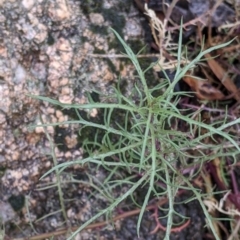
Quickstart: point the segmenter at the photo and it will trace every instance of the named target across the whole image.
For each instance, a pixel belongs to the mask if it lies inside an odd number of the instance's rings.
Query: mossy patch
[[[93,54],[105,54],[107,53],[103,50],[96,47],[95,47],[93,51]]]
[[[117,7],[120,11],[129,13],[131,8],[132,2],[133,1],[125,0],[119,0],[118,5]]]
[[[54,38],[50,32],[48,32],[47,43],[49,46],[53,45],[55,42]]]
[[[84,36],[80,36],[80,39],[82,43],[88,42],[90,40],[88,38]]]
[[[84,14],[89,15],[91,13],[100,13],[102,10],[102,1],[88,0],[83,0],[85,1],[80,1],[80,6]]]
[[[120,36],[123,36],[123,28],[124,28],[126,23],[125,16],[122,16],[124,15],[118,13],[116,8],[112,8],[108,9],[102,9],[102,13],[104,17],[104,19],[110,23],[112,28],[116,30]]]
[[[4,166],[0,166],[0,177],[4,176],[5,173],[7,169],[8,168]]]
[[[115,39],[111,40],[108,41],[109,50],[114,49],[116,49],[120,52],[125,52],[123,47],[120,42]]]
[[[106,61],[109,67],[112,72],[113,73],[119,74],[118,73],[118,72],[115,66],[110,59],[106,59]]]
[[[108,28],[106,26],[102,26],[91,24],[90,24],[89,28],[93,33],[102,35],[106,36],[108,33]]]
[[[143,40],[135,39],[130,39],[126,41],[126,42],[135,54],[137,54],[141,49],[141,54],[145,54],[149,53],[149,51],[147,47],[146,48],[146,44]]]
[[[8,201],[14,210],[17,211],[21,210],[24,207],[25,203],[25,196],[21,194],[19,195],[13,195],[10,197],[9,197]]]
[[[66,136],[68,136],[70,133],[68,129],[63,127],[58,126],[57,125],[55,129],[54,140],[55,143],[61,151],[65,152],[69,150],[66,144],[65,140]]]

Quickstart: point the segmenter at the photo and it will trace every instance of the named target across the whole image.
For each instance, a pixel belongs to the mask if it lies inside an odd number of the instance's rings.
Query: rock
[[[104,18],[102,14],[96,13],[90,13],[90,15],[89,15],[91,23],[95,24],[96,25],[100,25],[104,23]]]
[[[22,4],[24,7],[25,8],[29,10],[33,7],[35,1],[33,0],[23,0],[22,3]]]
[[[69,9],[65,0],[56,0],[55,2],[51,2],[49,8],[48,12],[50,17],[53,21],[61,21],[66,20],[70,17],[71,13],[70,13]]]
[[[6,202],[0,201],[0,225],[5,224],[10,221],[14,220],[14,219],[16,216],[16,214],[10,204]]]

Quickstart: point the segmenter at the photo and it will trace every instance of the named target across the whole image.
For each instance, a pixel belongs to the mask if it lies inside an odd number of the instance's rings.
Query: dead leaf
[[[198,80],[200,79],[190,76],[184,76],[183,79],[191,88],[195,93],[199,99],[204,100],[223,100],[225,97],[225,95],[219,90],[213,86],[208,82],[203,80]]]
[[[206,53],[205,56],[207,59],[208,64],[211,69],[215,75],[221,82],[224,86],[230,93],[234,94],[233,97],[238,101],[240,101],[240,95],[238,94],[238,90],[236,86],[228,76],[226,72],[219,64],[216,60],[212,58],[210,54]]]

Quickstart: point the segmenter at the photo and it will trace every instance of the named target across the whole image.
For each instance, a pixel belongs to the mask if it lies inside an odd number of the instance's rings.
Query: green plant
[[[225,130],[240,122],[240,118],[230,122],[219,121],[211,124],[207,124],[195,119],[196,112],[185,113],[178,109],[177,105],[183,93],[177,93],[173,90],[175,85],[205,54],[213,50],[228,45],[224,44],[200,52],[196,58],[183,67],[181,65],[181,36],[179,40],[178,57],[178,63],[174,79],[172,83],[165,73],[166,79],[153,88],[149,88],[144,75],[153,65],[143,71],[140,66],[137,57],[116,32],[112,30],[120,41],[138,73],[139,81],[128,96],[124,96],[118,86],[110,96],[101,94],[102,102],[94,102],[89,95],[89,103],[80,105],[79,104],[67,105],[45,97],[34,96],[39,99],[62,107],[75,109],[79,119],[74,121],[68,121],[60,124],[78,124],[82,126],[79,133],[85,128],[94,128],[96,132],[95,141],[85,140],[83,147],[88,154],[85,158],[58,164],[41,177],[43,178],[55,170],[59,176],[67,167],[77,164],[92,166],[96,168],[104,168],[107,173],[108,177],[95,188],[103,197],[108,199],[109,205],[86,222],[67,239],[72,239],[79,232],[102,215],[106,215],[107,219],[111,220],[110,216],[113,211],[120,203],[129,198],[141,209],[136,230],[138,235],[144,211],[152,198],[168,197],[168,209],[165,239],[170,239],[170,235],[173,224],[173,215],[178,214],[174,209],[174,199],[181,189],[191,191],[193,196],[190,200],[197,199],[202,207],[209,225],[216,239],[219,239],[212,222],[212,218],[205,207],[203,199],[208,196],[192,184],[192,180],[201,169],[204,163],[217,157],[223,156],[222,148],[224,144],[228,143],[232,145],[225,154],[225,156],[236,156],[240,150],[237,140]],[[90,111],[94,109],[102,110],[104,114],[104,124],[94,123],[80,116],[79,109],[84,109]],[[135,192],[139,189],[144,189],[144,197],[141,201],[135,197]],[[196,168],[200,169],[193,175],[185,174],[183,170],[189,168]],[[114,189],[123,187],[127,191],[115,193]],[[207,147],[205,142],[206,138],[211,139],[211,143]],[[180,123],[185,126],[186,132],[178,127]],[[195,148],[194,157],[188,152]],[[155,97],[155,92],[160,92],[159,96]],[[211,154],[206,155],[206,148]],[[220,136],[222,143],[217,142]],[[45,126],[58,124],[42,124]],[[191,163],[187,160],[191,158]],[[99,138],[103,139],[97,142]],[[185,219],[186,215],[181,217]]]

